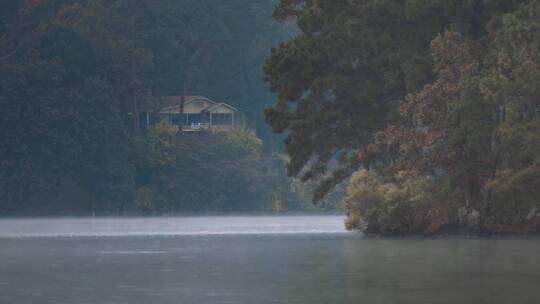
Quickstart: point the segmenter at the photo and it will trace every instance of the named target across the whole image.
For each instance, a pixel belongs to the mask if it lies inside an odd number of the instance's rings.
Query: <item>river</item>
[[[540,239],[471,239],[459,238],[437,239],[390,239],[364,238],[359,234],[344,231],[342,216],[300,216],[296,217],[211,217],[189,218],[0,220],[0,304],[47,303],[94,304],[140,304],[160,303],[199,304],[318,303],[333,304],[408,303],[413,304],[462,303],[540,303]]]

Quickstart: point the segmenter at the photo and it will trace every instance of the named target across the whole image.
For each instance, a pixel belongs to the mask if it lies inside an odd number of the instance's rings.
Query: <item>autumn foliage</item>
[[[297,20],[301,34],[273,49],[264,71],[271,88],[278,96],[276,104],[266,111],[267,121],[277,133],[286,133],[286,151],[291,157],[288,173],[321,182],[314,200],[320,199],[334,186],[351,177],[345,204],[348,215],[347,225],[370,233],[413,234],[465,231],[481,233],[538,232],[540,227],[540,170],[540,111],[539,96],[540,0],[401,1],[281,0],[274,15],[280,20]]]
[[[536,20],[528,19],[539,15],[540,2],[532,0],[529,5],[502,17],[503,24],[493,29],[488,40],[481,43],[455,32],[442,33],[432,41],[431,48],[437,77],[420,91],[407,95],[399,108],[402,119],[399,124],[391,125],[378,135],[378,145],[387,149],[399,147],[393,161],[374,170],[362,172],[353,176],[349,186],[349,194],[345,201],[351,217],[348,222],[350,228],[363,227],[366,232],[390,234],[433,233],[463,231],[486,233],[536,233],[540,227],[540,119],[538,99],[540,91],[535,83],[540,80],[539,57],[540,29]],[[399,191],[407,182],[404,176],[413,181],[425,180],[424,186],[413,188],[417,195],[402,196],[398,202],[387,193]],[[387,220],[397,209],[400,214],[395,220]],[[422,203],[418,203],[418,197],[422,197]]]
[[[45,0],[23,0],[20,6],[19,12],[19,16],[23,18],[31,14],[33,10],[37,8],[45,2],[47,1]]]

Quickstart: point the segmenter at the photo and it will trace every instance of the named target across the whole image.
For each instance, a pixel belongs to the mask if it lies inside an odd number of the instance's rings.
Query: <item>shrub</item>
[[[367,233],[395,235],[400,234],[421,233],[427,231],[430,223],[430,210],[428,190],[429,183],[426,178],[415,178],[407,177],[401,174],[389,175],[373,171],[361,170],[354,174],[350,181],[344,203],[348,216],[346,223],[347,229],[358,229]]]

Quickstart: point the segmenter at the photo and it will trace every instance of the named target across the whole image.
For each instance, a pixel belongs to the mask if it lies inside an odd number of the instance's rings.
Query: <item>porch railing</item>
[[[193,123],[182,126],[184,127],[182,128],[187,131],[199,131],[206,130],[210,129],[210,124],[208,123]]]

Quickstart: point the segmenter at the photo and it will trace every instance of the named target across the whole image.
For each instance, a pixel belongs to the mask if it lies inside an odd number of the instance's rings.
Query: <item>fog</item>
[[[171,217],[135,218],[69,218],[4,220],[0,221],[0,237],[22,238],[35,237],[96,237],[149,236],[199,236],[222,235],[255,235],[278,234],[330,234],[345,233],[342,216],[213,216],[209,217]]]

